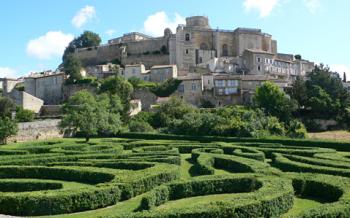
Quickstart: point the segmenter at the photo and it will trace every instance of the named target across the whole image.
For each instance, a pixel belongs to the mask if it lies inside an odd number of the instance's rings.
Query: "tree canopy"
[[[12,120],[12,112],[16,107],[13,101],[10,99],[6,97],[1,97],[0,95],[0,144],[5,144],[7,143],[7,139],[8,137],[16,134],[18,130],[17,126],[17,122],[16,120]]]
[[[299,78],[294,82],[290,91],[290,96],[297,101],[299,110],[298,113],[303,119],[332,119],[336,120],[341,124],[347,124],[348,110],[347,109],[350,103],[350,96],[346,89],[343,86],[341,77],[338,73],[330,71],[330,69],[321,64],[320,66],[316,66],[314,70],[308,75],[308,79],[306,80]]]
[[[81,48],[85,48],[95,46],[99,46],[101,42],[101,39],[99,35],[91,31],[84,31],[84,33],[79,36],[71,41],[68,46],[65,50],[62,58],[64,63],[65,61],[65,60],[68,56],[70,54],[74,53],[76,49]]]
[[[62,129],[67,129],[75,133],[79,131],[84,135],[88,142],[90,137],[100,134],[115,134],[122,130],[122,122],[120,118],[120,111],[122,107],[120,100],[118,96],[114,96],[102,95],[95,97],[89,91],[84,90],[79,92],[78,92],[70,98],[63,108],[64,114],[65,114],[62,120],[60,125]]]
[[[257,88],[254,98],[254,103],[256,107],[263,109],[266,114],[270,116],[274,116],[278,117],[281,121],[288,121],[292,118],[292,114],[296,109],[297,105],[295,101],[290,99],[285,93],[284,91],[280,89],[277,85],[271,82],[265,82],[263,85]]]
[[[73,83],[81,79],[82,77],[81,72],[82,66],[80,60],[72,54],[69,54],[65,60],[63,64],[65,72],[69,77],[68,80],[69,83]]]

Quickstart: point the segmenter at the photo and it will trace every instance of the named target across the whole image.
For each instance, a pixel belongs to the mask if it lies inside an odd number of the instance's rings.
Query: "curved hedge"
[[[132,217],[277,217],[290,209],[293,204],[293,190],[290,180],[267,177],[241,176],[233,176],[213,178],[214,177],[206,177],[183,183],[172,183],[168,185],[159,187],[145,196],[142,201],[142,209],[153,208],[151,210],[134,214]],[[211,194],[220,194],[223,193],[239,193],[232,196],[232,200],[221,201],[191,205],[180,209],[157,209],[155,206],[165,203],[166,201],[180,199],[186,197]]]
[[[289,217],[289,212],[295,213],[293,200],[296,196],[298,205],[303,197],[311,200],[319,199],[315,207],[305,209],[292,217],[349,217],[350,199],[349,195],[350,181],[350,153],[334,150],[345,144],[323,143],[321,147],[307,141],[244,139],[239,139],[216,137],[180,137],[160,135],[146,135],[146,137],[163,138],[159,140],[117,139],[93,139],[88,143],[70,139],[48,142],[32,142],[7,146],[0,149],[0,214],[24,216],[57,215],[57,217],[70,217],[69,213],[80,212],[77,216],[85,217],[255,217]],[[197,139],[192,141],[186,139]]]

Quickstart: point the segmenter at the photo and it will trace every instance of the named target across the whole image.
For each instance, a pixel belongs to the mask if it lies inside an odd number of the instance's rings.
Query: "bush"
[[[17,107],[16,110],[16,118],[18,122],[29,122],[33,121],[35,117],[35,113],[34,112],[30,110],[24,109],[21,107]]]
[[[304,125],[304,124],[297,120],[293,120],[289,122],[287,126],[287,136],[293,138],[306,138],[307,134],[307,131]]]

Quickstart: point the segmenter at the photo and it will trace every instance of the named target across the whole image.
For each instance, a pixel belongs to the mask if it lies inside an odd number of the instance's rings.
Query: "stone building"
[[[150,71],[150,76],[149,81],[159,83],[165,82],[163,81],[173,78],[177,78],[177,66],[175,65],[155,65],[157,66],[153,66]]]
[[[189,74],[189,75],[182,77],[178,77],[178,79],[182,81],[179,86],[175,94],[174,95],[179,97],[183,99],[187,102],[193,105],[199,106],[201,105],[202,95],[203,94],[202,89],[202,80],[201,75],[197,74]]]
[[[93,76],[97,78],[102,79],[106,78],[110,76],[116,75],[118,73],[122,74],[122,70],[119,65],[108,63],[109,64],[97,65],[93,66],[89,66],[85,67],[85,69],[86,75]],[[115,71],[119,69],[120,73]]]
[[[48,72],[36,73],[24,78],[24,88],[25,92],[38,98],[43,100],[45,105],[56,105],[61,103],[63,99],[63,94],[62,92],[65,79],[65,74],[62,72],[56,72],[46,71]]]
[[[39,113],[41,108],[44,103],[44,101],[22,90],[21,90],[15,87],[20,84],[22,85],[24,80],[20,79],[0,78],[0,80],[2,83],[2,95],[8,97],[12,99],[16,105],[23,107],[25,109],[34,111],[35,113]]]
[[[145,65],[141,64],[136,64],[134,65],[126,65],[123,71],[122,75],[123,75],[125,79],[130,79],[131,77],[135,77],[145,81],[149,81],[150,80],[150,76],[149,75],[150,71],[148,70],[146,70]]]

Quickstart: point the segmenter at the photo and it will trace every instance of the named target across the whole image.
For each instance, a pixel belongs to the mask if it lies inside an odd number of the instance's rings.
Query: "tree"
[[[17,131],[18,131],[17,122],[8,117],[0,117],[0,144],[7,144],[7,139],[9,136],[16,135]]]
[[[63,64],[65,72],[69,77],[68,80],[71,83],[73,83],[82,78],[81,71],[82,66],[80,61],[77,57],[72,54],[69,54],[65,60]]]
[[[16,106],[15,105],[12,100],[6,97],[0,97],[0,144],[5,144],[7,143],[7,139],[8,137],[16,134],[18,130],[17,124],[17,120],[12,120],[12,110],[14,110]]]
[[[130,109],[130,105],[131,95],[133,91],[133,87],[127,80],[120,76],[111,76],[113,77],[106,78],[102,83],[100,89],[100,93],[106,93],[110,95],[118,95],[120,99],[123,106],[123,114],[122,116],[124,120],[127,120],[129,111]]]
[[[90,141],[89,140],[91,136],[97,135],[98,131],[98,124],[99,118],[96,110],[98,106],[96,101],[93,95],[87,91],[81,91],[76,93],[76,94],[69,98],[68,102],[64,105],[63,110],[65,114],[60,124],[62,129],[68,128],[73,134],[79,131],[85,136],[86,141]]]
[[[1,97],[0,95],[0,117],[11,117],[11,114],[12,112],[16,107],[14,103],[10,98],[6,97]]]
[[[297,60],[301,60],[302,58],[303,57],[299,54],[298,54],[293,57]]]
[[[278,118],[283,121],[286,121],[290,119],[292,114],[296,109],[297,106],[295,101],[290,99],[277,85],[271,82],[265,82],[263,85],[257,88],[254,98],[254,104],[259,108],[263,109],[266,114],[270,116],[274,116]]]
[[[296,80],[293,82],[292,87],[289,91],[288,93],[291,97],[293,99],[297,101],[299,109],[300,109],[304,108],[307,102],[308,98],[307,93],[307,89],[306,84],[303,78],[299,76],[298,76]]]
[[[343,82],[346,83],[347,82],[346,73],[345,71],[343,74]]]
[[[84,31],[84,33],[79,36],[71,41],[68,46],[65,50],[62,59],[64,63],[65,61],[69,54],[70,54],[74,53],[76,49],[80,48],[84,48],[96,46],[99,46],[101,42],[101,39],[99,35],[93,32],[89,31]]]
[[[122,107],[120,104],[119,98],[114,96],[102,95],[95,98],[89,91],[83,90],[73,95],[63,107],[64,115],[60,125],[62,129],[67,129],[75,133],[79,131],[85,136],[86,141],[89,141],[90,137],[100,134],[115,134],[122,130],[122,124],[119,112]]]
[[[179,85],[180,85],[182,81],[172,78],[170,78],[159,85],[153,88],[151,88],[151,91],[156,95],[160,97],[168,97],[172,94],[177,90]]]
[[[166,127],[172,120],[177,119],[183,119],[184,115],[188,113],[196,111],[196,109],[182,100],[182,99],[174,97],[173,96],[170,100],[160,105],[156,112],[154,116],[154,124],[156,128],[161,127]]]

